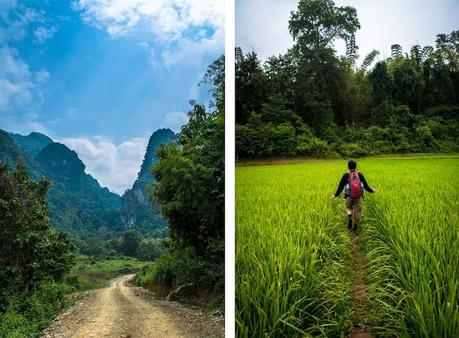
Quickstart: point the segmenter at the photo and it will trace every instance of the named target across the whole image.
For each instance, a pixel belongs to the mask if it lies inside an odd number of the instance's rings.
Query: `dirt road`
[[[209,312],[182,306],[175,302],[148,299],[143,289],[130,286],[129,282],[134,275],[128,275],[115,279],[107,288],[91,291],[79,302],[62,315],[43,333],[42,337],[73,337],[77,338],[100,337],[128,338],[147,337],[224,337],[224,325],[222,316],[216,316]]]

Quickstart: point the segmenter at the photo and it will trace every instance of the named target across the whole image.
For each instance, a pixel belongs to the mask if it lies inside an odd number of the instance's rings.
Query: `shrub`
[[[213,263],[208,260],[196,255],[191,248],[177,250],[166,252],[157,260],[152,264],[142,269],[135,277],[134,282],[138,285],[150,288],[159,286],[168,291],[179,287],[188,283],[193,283],[197,288],[219,292],[223,292],[224,274],[224,266]]]
[[[25,293],[19,296],[11,295],[8,298],[8,310],[2,314],[0,312],[0,337],[23,337],[36,336],[43,329],[49,325],[58,314],[66,305],[64,298],[65,293],[69,292],[73,288],[63,283],[57,283],[51,280],[47,280],[40,283],[38,287],[30,293]]]

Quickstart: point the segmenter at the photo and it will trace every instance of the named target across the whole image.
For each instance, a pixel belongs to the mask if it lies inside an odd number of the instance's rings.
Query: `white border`
[[[235,0],[226,0],[225,3],[225,337],[235,337],[235,52]]]

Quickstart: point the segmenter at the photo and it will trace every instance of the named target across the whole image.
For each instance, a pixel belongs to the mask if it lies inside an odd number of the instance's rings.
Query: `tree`
[[[376,50],[372,50],[363,60],[362,64],[360,69],[365,72],[371,65],[375,59],[380,53]]]
[[[422,94],[425,84],[422,77],[422,70],[418,64],[417,65],[419,55],[414,52],[414,59],[404,58],[393,60],[389,65],[389,70],[393,77],[393,97],[396,102],[401,105],[407,105],[414,113],[421,113]]]
[[[295,101],[297,114],[320,135],[324,136],[326,132],[335,129],[334,124],[335,119],[341,124],[345,121],[342,108],[345,103],[344,89],[345,83],[345,78],[338,59],[333,48],[333,42],[338,39],[342,39],[348,42],[350,57],[356,55],[357,47],[354,40],[354,34],[360,27],[355,8],[349,7],[337,7],[332,0],[301,0],[298,5],[297,10],[291,13],[289,24],[289,30],[295,42],[293,49],[297,59],[298,68],[295,89]]]
[[[264,65],[264,69],[267,79],[267,90],[269,96],[277,96],[286,103],[286,109],[294,110],[295,95],[294,86],[297,76],[298,66],[296,62],[296,59],[291,50],[285,54],[268,58]]]
[[[296,11],[292,12],[289,24],[289,30],[295,42],[295,48],[299,49],[301,52],[308,51],[318,52],[320,49],[331,48],[331,44],[338,38],[347,41],[351,40],[356,32],[360,27],[355,8],[348,6],[336,7],[334,2],[330,0],[300,0]]]
[[[40,281],[50,278],[56,281],[62,280],[65,273],[69,271],[73,258],[73,246],[65,234],[56,232],[51,229],[48,214],[48,209],[45,195],[49,187],[49,183],[46,179],[36,183],[28,178],[23,162],[19,161],[15,173],[9,174],[6,165],[0,165],[0,291],[0,306],[4,305],[4,298],[7,292],[14,290],[15,293],[21,293],[34,288]]]
[[[373,100],[374,106],[378,106],[385,101],[390,101],[392,97],[393,83],[393,79],[392,74],[388,73],[387,64],[385,61],[379,61],[375,66],[369,76],[373,89]]]
[[[128,230],[123,233],[121,237],[121,240],[119,244],[119,249],[121,253],[127,256],[133,257],[137,257],[139,247],[141,242],[143,238],[141,234],[134,230]]]
[[[244,55],[240,48],[236,48],[235,57],[236,62],[235,77],[235,83],[236,101],[235,105],[236,111],[236,123],[246,123],[252,111],[258,112],[266,98],[266,78],[263,72],[263,70],[255,52],[252,52]]]
[[[140,259],[153,261],[160,257],[164,250],[164,247],[163,240],[155,238],[150,238],[146,239],[143,239],[140,243],[139,247],[138,248],[138,253],[137,257]]]
[[[210,256],[218,246],[219,258],[223,258],[224,205],[224,107],[217,104],[215,111],[207,112],[204,106],[195,102],[191,102],[192,108],[188,115],[189,119],[188,123],[182,127],[178,142],[161,146],[157,152],[158,162],[153,166],[152,171],[156,179],[152,199],[159,204],[164,216],[168,221],[173,244],[177,247],[192,246],[200,256]],[[224,79],[224,67],[210,67],[206,79]],[[223,97],[224,93],[224,86],[218,85],[219,81],[210,81],[214,88],[213,92],[214,98]]]

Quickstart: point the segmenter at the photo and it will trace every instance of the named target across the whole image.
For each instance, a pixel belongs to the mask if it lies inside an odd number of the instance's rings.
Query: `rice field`
[[[340,177],[346,170],[346,161],[335,160],[293,164],[236,167],[236,324],[238,337],[346,337],[352,325],[352,299],[349,291],[353,281],[350,264],[352,252],[351,239],[345,223],[343,196],[333,201],[327,199],[336,189]],[[366,259],[365,279],[368,285],[369,305],[368,320],[376,337],[459,337],[459,331],[459,170],[459,157],[425,157],[420,158],[365,159],[358,162],[358,170],[364,173],[369,185],[380,190],[377,194],[365,194],[363,221],[359,233]]]

